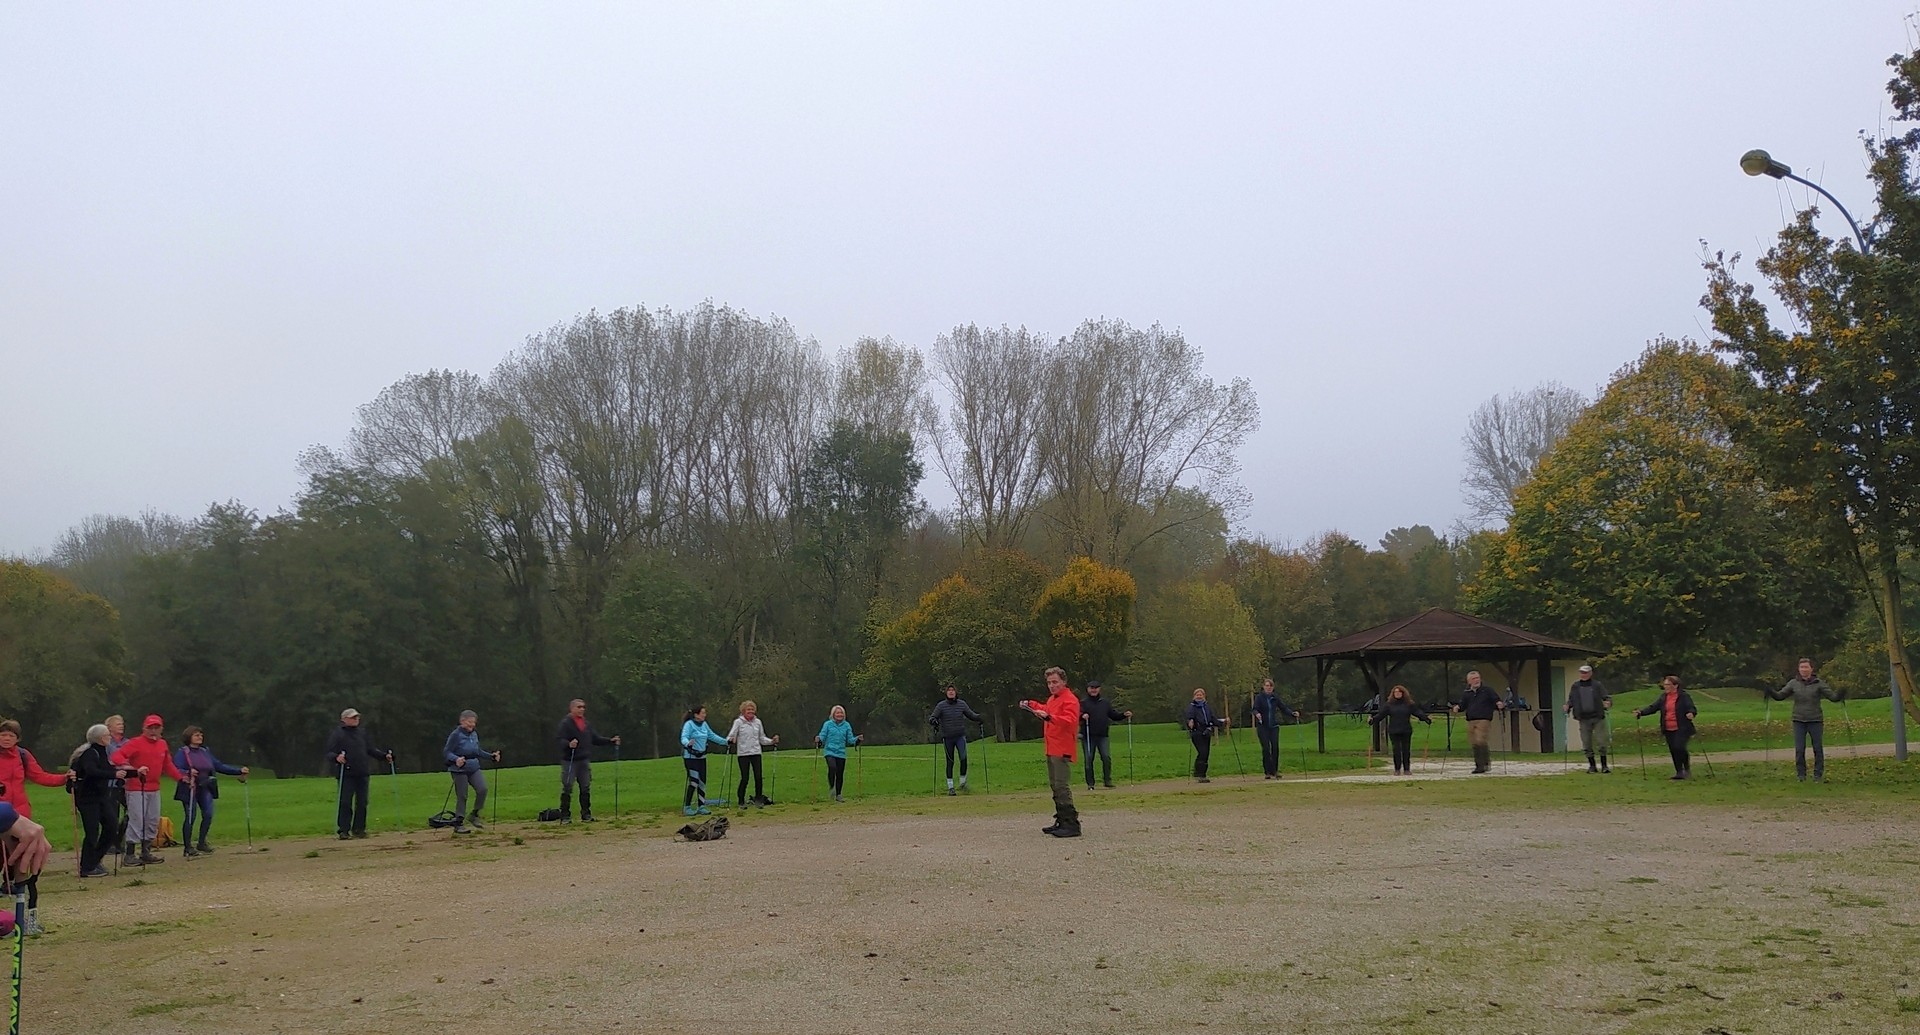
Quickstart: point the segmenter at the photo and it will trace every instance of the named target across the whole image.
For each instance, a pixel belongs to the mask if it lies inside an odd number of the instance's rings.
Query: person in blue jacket
[[[245,779],[250,771],[247,767],[236,767],[220,761],[205,745],[205,736],[200,727],[190,725],[184,729],[181,747],[176,750],[173,759],[175,768],[190,779],[176,783],[175,799],[182,803],[184,813],[181,837],[186,857],[212,853],[208,838],[214,811],[214,803],[218,796],[217,775],[230,775]],[[196,812],[199,819],[199,831],[196,845],[190,827]]]
[[[1260,691],[1252,696],[1251,717],[1261,748],[1264,779],[1280,779],[1279,723],[1282,718],[1298,720],[1301,714],[1287,705],[1275,692],[1273,679],[1268,678],[1263,681]]]
[[[849,747],[859,744],[864,738],[855,734],[846,717],[845,708],[836,704],[831,710],[829,719],[824,723],[815,739],[822,751],[826,764],[828,785],[834,802],[843,802],[844,775],[847,759],[846,752]]]
[[[1208,771],[1211,742],[1211,738],[1217,730],[1225,727],[1225,720],[1215,715],[1207,702],[1205,688],[1195,688],[1191,701],[1184,715],[1184,722],[1194,748],[1193,778],[1199,783],[1209,783]]]
[[[683,815],[709,814],[706,803],[707,752],[713,747],[726,747],[727,740],[707,725],[707,708],[703,705],[697,705],[686,713],[680,738],[687,778],[687,786],[683,803]]]
[[[477,714],[470,709],[460,713],[457,725],[450,733],[443,750],[444,759],[452,780],[455,797],[455,834],[466,833],[469,826],[481,828],[482,808],[489,792],[482,770],[482,758],[489,757],[498,764],[501,757],[500,751],[484,749],[477,734]],[[470,815],[466,807],[470,787],[473,793],[473,806]]]

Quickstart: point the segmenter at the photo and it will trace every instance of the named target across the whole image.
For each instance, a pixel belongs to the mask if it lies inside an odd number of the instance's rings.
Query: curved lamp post
[[[1766,150],[1754,149],[1745,153],[1740,160],[1741,169],[1749,176],[1765,175],[1777,179],[1788,179],[1804,185],[1817,192],[1831,202],[1846,219],[1856,238],[1862,254],[1870,254],[1869,242],[1854,219],[1841,202],[1820,185],[1793,173],[1791,167],[1772,158]]]
[[[1809,187],[1831,202],[1846,219],[1855,236],[1863,255],[1871,254],[1870,243],[1855,220],[1840,201],[1820,185],[1795,174],[1789,166],[1776,160],[1765,150],[1755,149],[1747,152],[1740,159],[1741,169],[1750,176],[1764,175],[1777,179],[1789,179]],[[1889,661],[1889,680],[1893,704],[1891,711],[1896,759],[1903,760],[1907,757],[1907,743],[1904,713],[1896,679]]]

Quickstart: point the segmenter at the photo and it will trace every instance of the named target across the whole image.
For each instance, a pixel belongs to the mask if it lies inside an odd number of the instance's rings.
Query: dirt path
[[[1360,797],[1344,786],[1281,788],[1255,786],[1127,809],[1089,803],[1086,839],[1061,842],[1039,834],[1040,815],[1006,816],[1006,803],[960,803],[931,818],[853,806],[820,820],[750,815],[721,843],[679,844],[660,830],[593,828],[466,841],[277,842],[270,852],[170,863],[140,886],[49,877],[42,908],[56,932],[30,944],[27,1031],[422,1033],[444,1031],[1084,1032],[1199,1031],[1421,1032],[1827,1030],[1844,1023],[1890,1031],[1920,946],[1920,912],[1893,896],[1890,845],[1909,858],[1920,839],[1920,819],[1901,817],[1735,815],[1693,806],[1535,813],[1524,835],[1487,810],[1423,806],[1418,785]]]

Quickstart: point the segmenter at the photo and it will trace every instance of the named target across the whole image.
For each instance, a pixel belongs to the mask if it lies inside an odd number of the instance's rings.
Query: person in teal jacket
[[[680,738],[688,781],[683,803],[683,814],[689,816],[709,813],[706,804],[706,754],[711,747],[726,747],[727,741],[709,727],[706,720],[707,710],[704,705],[697,705],[686,714]]]
[[[845,708],[836,704],[831,710],[829,719],[824,723],[815,739],[821,749],[826,762],[828,782],[833,801],[843,803],[844,774],[847,758],[846,752],[849,747],[859,744],[863,738],[855,734],[845,717]]]

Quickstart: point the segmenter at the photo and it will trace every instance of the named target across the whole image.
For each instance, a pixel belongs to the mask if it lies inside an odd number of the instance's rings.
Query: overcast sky
[[[1910,1],[1550,4],[1533,3],[640,5],[0,5],[0,555],[41,550],[85,515],[159,509],[190,516],[229,498],[272,512],[298,491],[297,453],[343,442],[356,407],[405,374],[445,366],[485,373],[527,336],[590,309],[716,302],[789,320],[832,352],[867,334],[920,344],[961,322],[1021,324],[1058,335],[1094,315],[1182,329],[1218,378],[1249,377],[1261,398],[1264,428],[1245,450],[1246,530],[1294,543],[1335,527],[1371,544],[1392,526],[1459,518],[1463,420],[1488,395],[1556,379],[1591,392],[1656,335],[1704,337],[1700,240],[1754,256],[1806,195],[1740,174],[1738,155],[1759,146],[1832,189],[1862,217],[1870,205],[1858,132],[1883,127],[1887,56],[1907,48]]]

